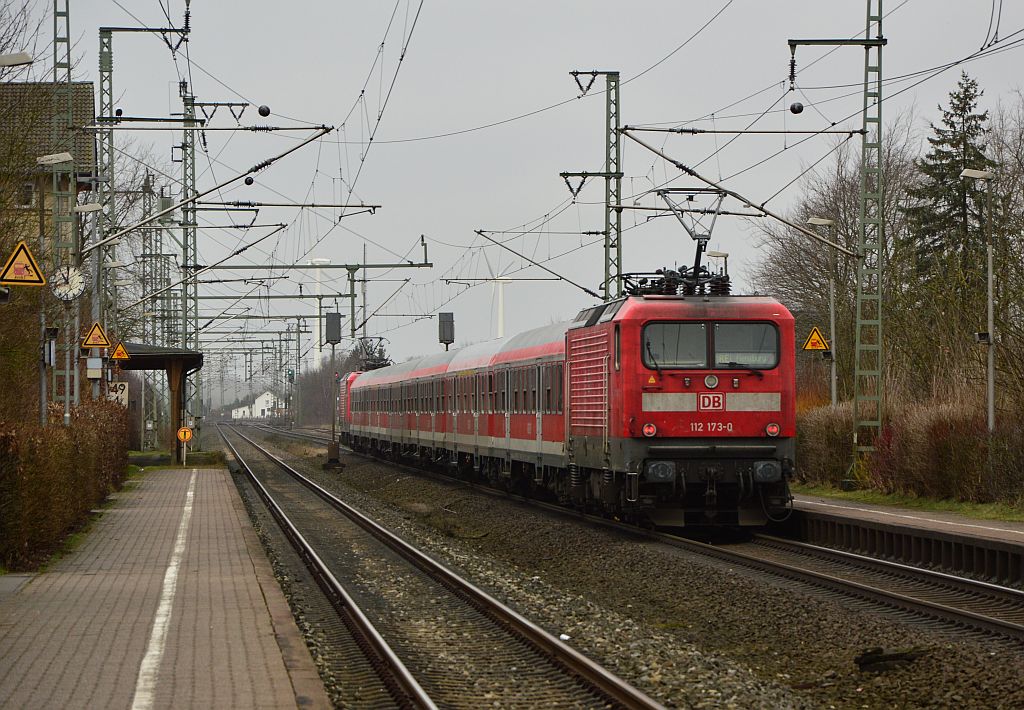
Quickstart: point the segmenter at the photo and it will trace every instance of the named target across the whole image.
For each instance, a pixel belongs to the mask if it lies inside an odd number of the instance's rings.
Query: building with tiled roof
[[[0,137],[0,165],[4,169],[35,170],[34,157],[67,151],[73,154],[77,174],[94,174],[96,161],[95,132],[80,129],[94,124],[95,116],[94,86],[92,82],[72,82],[72,128],[55,126],[54,105],[54,85],[50,82],[0,82]]]
[[[37,157],[70,151],[74,160],[75,192],[92,189],[87,179],[96,173],[95,131],[80,130],[95,123],[94,89],[92,82],[76,82],[72,83],[72,126],[67,126],[64,112],[55,111],[55,91],[52,82],[0,82],[0,259],[5,257],[19,240],[30,240],[34,245],[41,235],[52,235],[53,185],[52,168],[37,164]],[[49,253],[36,253],[42,269],[49,271]],[[69,186],[62,183],[61,190],[67,190]]]

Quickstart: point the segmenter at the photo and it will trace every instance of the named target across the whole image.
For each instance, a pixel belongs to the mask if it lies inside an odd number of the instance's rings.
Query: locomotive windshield
[[[699,322],[656,322],[647,324],[643,332],[642,355],[644,364],[650,369],[704,369],[710,367],[718,369],[772,369],[778,364],[778,331],[772,323],[740,322],[719,322],[713,324],[712,339],[708,337],[707,324]],[[709,353],[712,353],[713,364],[709,366]]]
[[[648,324],[644,329],[643,361],[649,368],[707,368],[707,336],[705,324],[692,322],[682,323],[665,322]]]
[[[776,327],[769,323],[716,323],[714,327],[714,345],[715,355],[714,360],[716,368],[740,368],[769,369],[775,367],[778,361],[778,337]]]

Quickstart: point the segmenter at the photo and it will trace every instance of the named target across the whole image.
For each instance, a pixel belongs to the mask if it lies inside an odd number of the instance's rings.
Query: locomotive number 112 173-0
[[[699,422],[695,421],[690,423],[691,432],[726,433],[731,433],[733,430],[733,422]]]

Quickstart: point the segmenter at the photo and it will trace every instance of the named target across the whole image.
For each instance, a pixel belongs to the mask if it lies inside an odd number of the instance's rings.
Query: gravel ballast
[[[437,481],[361,457],[345,456],[343,472],[322,472],[323,449],[272,436],[275,445],[304,458],[299,468],[352,504],[381,521],[548,630],[569,637],[569,643],[667,706],[689,707],[1024,707],[1024,662],[1017,651],[949,638],[841,598],[717,562],[656,542],[521,505],[458,485]],[[860,672],[853,658],[874,647],[924,651],[916,660],[880,673]]]

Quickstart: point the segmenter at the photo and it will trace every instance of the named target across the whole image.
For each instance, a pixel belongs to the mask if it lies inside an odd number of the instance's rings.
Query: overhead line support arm
[[[686,174],[736,199],[749,207],[753,208],[801,233],[852,257],[858,257],[856,253],[834,242],[824,238],[808,229],[781,216],[762,206],[755,203],[736,192],[728,189],[713,181],[704,177],[691,168],[675,160],[656,148],[638,138],[627,129],[623,129],[623,134],[629,138],[667,161]]]

